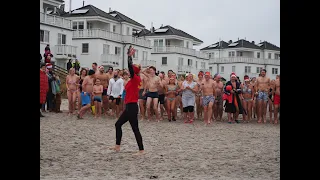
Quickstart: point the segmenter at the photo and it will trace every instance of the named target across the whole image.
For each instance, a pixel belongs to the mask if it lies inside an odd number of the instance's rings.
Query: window
[[[143,51],[143,60],[147,60],[148,58],[148,52],[147,51]]]
[[[221,73],[224,73],[224,66],[221,66]]]
[[[154,46],[157,47],[162,47],[163,45],[163,39],[157,39],[155,40],[154,41]]]
[[[240,57],[238,56],[243,56],[243,52],[241,52],[237,51],[237,56]]]
[[[120,56],[121,52],[121,47],[115,47],[115,55],[116,55]]]
[[[232,66],[232,72],[235,72],[236,70],[236,66]]]
[[[201,62],[201,69],[205,69],[205,62]]]
[[[280,55],[279,54],[275,54],[275,59],[280,59]]]
[[[211,58],[211,53],[208,53],[209,59]]]
[[[87,29],[92,29],[93,25],[92,22],[87,22]]]
[[[186,47],[189,48],[189,41],[186,42]]]
[[[49,43],[49,31],[44,30],[40,30],[40,42],[44,42]]]
[[[188,66],[192,66],[192,59],[188,59]]]
[[[139,50],[135,49],[136,50],[134,54],[133,53],[133,58],[139,59],[138,58],[138,51]]]
[[[214,53],[208,53],[209,58],[214,58]]]
[[[113,31],[115,34],[116,30],[116,25],[113,25]]]
[[[167,65],[167,57],[162,57],[162,65]]]
[[[178,60],[178,66],[183,66],[183,58],[179,57]]]
[[[263,68],[261,67],[256,67],[256,73],[260,73]]]
[[[166,40],[166,42],[165,40],[166,46],[170,46],[170,40]]]
[[[61,44],[65,45],[66,43],[66,36],[67,35],[63,34],[58,33],[58,45],[62,45]]]
[[[268,53],[268,59],[271,59],[271,53]]]
[[[278,74],[278,68],[272,68],[272,74]]]
[[[198,62],[196,60],[196,69],[198,69]]]
[[[82,43],[82,53],[89,53],[89,43]]]
[[[251,73],[251,66],[245,66],[245,73]]]
[[[229,57],[234,57],[235,56],[235,52],[234,51],[230,51],[229,53]]]
[[[130,29],[131,28],[127,27],[127,35],[130,35]]]
[[[73,22],[73,29],[76,30],[83,30],[84,28],[84,22],[82,21],[78,21],[80,22]]]
[[[229,57],[231,57],[231,52],[227,53],[229,54]]]
[[[103,44],[103,54],[109,54],[110,53],[109,48],[110,50],[110,45],[106,44]]]
[[[260,58],[260,52],[257,52],[257,58]]]

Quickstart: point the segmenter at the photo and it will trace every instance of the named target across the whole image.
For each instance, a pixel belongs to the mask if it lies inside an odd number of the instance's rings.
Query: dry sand
[[[230,124],[223,122],[218,122],[208,127],[204,127],[202,122],[198,121],[193,124],[184,124],[182,120],[175,122],[138,122],[147,154],[138,158],[131,155],[138,150],[136,142],[129,123],[123,126],[122,148],[120,153],[115,153],[107,148],[115,144],[115,119],[94,119],[88,114],[84,120],[78,120],[74,117],[68,117],[66,113],[43,113],[47,117],[40,119],[40,178],[44,180],[88,179],[92,180],[135,179],[197,179],[201,180],[224,179],[243,179],[247,180],[254,179],[270,180],[280,179],[280,125],[250,123]],[[63,100],[62,110],[66,110],[66,101]]]

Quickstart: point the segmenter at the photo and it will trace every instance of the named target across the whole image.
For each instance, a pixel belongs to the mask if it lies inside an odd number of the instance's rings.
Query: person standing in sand
[[[101,84],[103,87],[102,100],[102,104],[104,111],[104,115],[107,115],[108,110],[108,106],[107,89],[109,81],[109,77],[106,72],[105,74],[104,72],[104,68],[103,66],[99,66],[98,69],[99,69],[99,73],[96,74],[96,78],[100,80]]]
[[[69,75],[67,75],[66,80],[67,96],[68,96],[69,110],[68,115],[74,114],[75,112],[76,101],[78,86],[77,88],[77,84],[79,84],[80,77],[75,74],[75,70],[74,68],[70,68],[69,71]]]
[[[48,78],[46,72],[46,67],[44,63],[40,65],[40,117],[44,117],[44,116],[41,112],[41,110],[44,103],[45,105],[47,93],[49,89]]]
[[[218,74],[216,74],[215,77],[214,86],[216,94],[216,98],[213,107],[213,111],[214,119],[217,120],[222,121],[223,111],[223,97],[222,99],[224,85],[222,81],[221,83],[221,76]]]
[[[268,97],[268,93],[270,86],[270,78],[268,77],[266,77],[266,70],[264,69],[262,69],[260,73],[262,77],[258,77],[256,81],[255,92],[256,92],[255,95],[257,96],[258,104],[257,109],[258,107],[258,123],[260,123],[263,121],[265,124],[266,122],[266,117],[265,117],[267,105]]]
[[[248,75],[245,75],[244,78],[244,83],[242,87],[243,106],[244,109],[247,113],[247,115],[243,114],[243,121],[246,122],[250,122],[251,118],[252,108],[252,104],[254,97],[254,89],[251,83]]]
[[[93,90],[93,86],[94,82],[95,74],[94,70],[89,70],[88,77],[87,75],[83,81],[82,86],[81,98],[82,106],[82,107],[78,113],[78,119],[83,119],[83,115],[91,108],[91,99]]]
[[[200,87],[203,93],[202,100],[202,104],[204,108],[204,119],[205,125],[207,125],[211,123],[211,119],[214,101],[216,96],[215,90],[214,83],[210,76],[210,73],[208,72],[205,73],[205,78]]]
[[[273,90],[274,94],[274,124],[277,124],[278,122],[278,114],[280,106],[280,75],[278,75],[276,80],[275,83]]]
[[[101,117],[101,107],[102,101],[103,85],[102,87],[101,82],[99,78],[97,78],[94,80],[95,84],[93,87],[93,92],[92,94],[94,98],[93,98],[95,109],[95,118],[100,117]]]
[[[139,92],[139,104],[140,114],[141,120],[144,120],[145,119],[146,107],[146,101],[145,90],[146,80],[147,80],[146,76],[141,73],[143,72],[140,72],[139,76],[141,79],[141,85],[138,87],[140,87]]]
[[[139,149],[138,153],[134,154],[135,155],[142,155],[145,153],[143,145],[141,133],[140,133],[138,125],[138,103],[137,105],[139,95],[139,91],[141,83],[141,79],[138,75],[140,71],[140,66],[138,65],[133,65],[132,62],[132,56],[135,52],[133,48],[130,46],[128,50],[128,66],[130,74],[130,79],[126,85],[125,88],[126,92],[126,96],[125,101],[126,107],[125,109],[118,120],[115,125],[116,127],[116,144],[115,146],[110,148],[112,150],[116,150],[114,151],[118,152],[120,151],[120,147],[122,136],[122,125],[128,121],[129,121],[135,136]]]
[[[165,93],[167,97],[166,98],[167,111],[168,117],[168,121],[171,122],[171,120],[174,121],[176,121],[175,116],[175,111],[174,113],[175,108],[175,104],[176,94],[178,89],[178,85],[175,83],[175,79],[174,78],[170,78],[169,80],[169,84],[165,86]]]
[[[78,111],[81,109],[82,105],[81,100],[82,84],[84,79],[87,75],[88,74],[86,69],[84,68],[82,68],[80,72],[79,80],[79,84],[78,87],[79,87],[77,95],[78,97],[77,96],[78,100]]]
[[[155,75],[156,69],[155,67],[151,66],[150,67],[146,69],[149,69],[149,74],[145,72],[147,71],[145,70],[141,72],[147,77],[147,81],[146,88],[148,89],[148,93],[146,94],[147,100],[147,105],[148,121],[152,120],[151,119],[151,111],[150,106],[151,108],[151,103],[153,103],[153,109],[156,115],[156,120],[159,122],[158,102],[159,97],[158,88],[160,85],[163,89],[163,84],[160,83],[160,79],[159,77]]]
[[[186,75],[186,81],[183,82],[182,85],[181,89],[182,93],[182,101],[184,117],[185,120],[184,123],[188,123],[186,122],[192,123],[194,120],[194,113],[195,97],[195,93],[198,92],[198,88],[197,83],[193,81],[193,76],[191,73]]]
[[[164,113],[165,111],[164,107],[165,99],[165,95],[164,93],[166,84],[167,84],[166,80],[164,78],[164,74],[160,72],[159,75],[160,81],[160,85],[158,87],[159,99],[160,107],[160,111],[161,117],[160,115],[160,120],[163,120]]]
[[[196,82],[199,90],[196,94],[196,108],[197,118],[200,119],[202,118],[203,107],[202,106],[202,100],[200,99],[202,99],[201,95],[202,97],[202,92],[200,87],[201,87],[202,84],[204,79],[203,78],[203,73],[199,72],[198,76],[198,80],[197,78]]]
[[[114,114],[115,112],[116,118],[119,118],[119,109],[121,98],[121,96],[123,92],[124,88],[123,83],[124,83],[123,79],[118,76],[118,72],[117,69],[114,73],[114,77],[109,80],[109,86],[107,92],[108,97],[109,95],[109,104],[112,108],[112,111],[111,116],[115,115]]]

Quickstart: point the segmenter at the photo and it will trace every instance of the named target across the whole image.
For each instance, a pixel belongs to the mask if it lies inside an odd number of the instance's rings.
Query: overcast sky
[[[186,32],[205,42],[199,46],[194,47],[196,50],[219,41],[219,38],[227,42],[230,40],[235,41],[242,38],[246,38],[246,40],[258,42],[266,40],[280,47],[280,0],[85,0],[85,5],[91,4],[108,13],[109,8],[116,10],[144,25],[149,30],[151,26],[151,21],[156,29],[163,25],[170,25]],[[83,0],[72,0],[72,10],[82,6]],[[69,11],[69,0],[65,0],[65,10]]]

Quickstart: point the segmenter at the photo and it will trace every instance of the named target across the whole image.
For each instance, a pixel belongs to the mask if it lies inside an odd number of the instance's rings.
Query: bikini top
[[[246,86],[245,84],[242,90],[242,93],[246,94],[247,92],[248,94],[252,93],[252,89],[248,88],[247,84]]]
[[[68,83],[69,84],[76,84],[76,81],[69,80]]]
[[[177,85],[173,86],[175,87],[169,87],[168,85],[168,91],[176,91],[177,87]]]

